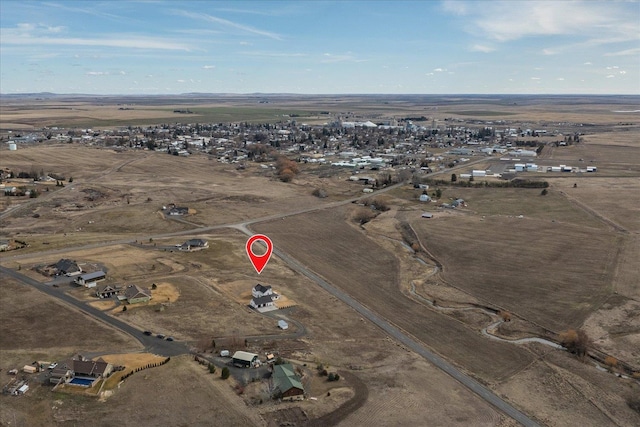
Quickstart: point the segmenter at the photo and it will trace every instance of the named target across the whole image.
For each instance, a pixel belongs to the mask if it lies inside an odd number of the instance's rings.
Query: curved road
[[[272,251],[293,269],[312,280],[328,292],[341,300],[395,339],[458,381],[478,396],[521,424],[528,427],[538,427],[539,424],[495,394],[477,381],[459,370],[441,357],[427,349],[423,344],[408,336],[401,330],[373,312],[347,294],[336,288],[293,258],[275,247]],[[9,276],[34,287],[52,296],[59,298],[102,321],[134,337],[152,352],[168,356],[190,352],[183,343],[175,342],[168,342],[144,335],[137,329],[67,295],[8,268],[0,266],[0,273]],[[155,238],[178,236],[204,232],[227,228],[234,228],[249,236],[255,234],[247,227],[251,224],[344,205],[360,199],[374,196],[404,184],[400,183],[364,196],[282,214],[276,214],[235,224],[227,224],[205,227],[153,236]],[[103,242],[76,248],[74,250],[112,245],[119,243],[131,243],[130,238],[113,242]],[[68,252],[70,248],[46,252],[50,254]],[[448,173],[458,168],[454,168],[433,174]],[[480,159],[460,166],[468,166],[484,159]],[[17,256],[9,258],[18,259],[23,257]]]
[[[89,305],[70,296],[60,289],[46,285],[18,272],[8,268],[0,266],[0,276],[10,277],[18,281],[31,286],[44,293],[61,300],[98,320],[103,322],[131,336],[140,342],[144,346],[146,351],[164,356],[175,356],[191,352],[190,349],[183,343],[175,341],[171,342],[159,339],[154,336],[146,336],[139,330],[126,323],[107,314]]]

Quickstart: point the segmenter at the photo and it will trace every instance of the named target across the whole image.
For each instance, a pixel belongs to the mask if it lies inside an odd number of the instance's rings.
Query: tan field
[[[93,290],[62,283],[57,290],[137,329],[174,337],[185,353],[164,365],[137,372],[120,382],[123,373],[166,358],[152,352],[132,336],[3,273],[0,289],[0,370],[5,371],[39,360],[60,360],[79,353],[128,367],[107,381],[101,391],[52,391],[30,375],[31,390],[22,397],[0,396],[0,425],[199,425],[278,426],[447,425],[516,426],[513,420],[392,337],[300,270],[308,269],[480,383],[542,425],[634,426],[640,424],[640,318],[638,269],[640,257],[640,142],[634,113],[617,113],[633,106],[554,98],[514,102],[451,97],[403,100],[391,106],[374,97],[319,97],[313,101],[293,96],[260,106],[251,99],[231,98],[190,104],[176,99],[132,103],[133,110],[118,110],[121,99],[107,99],[101,106],[83,98],[29,105],[17,102],[2,105],[2,128],[37,129],[43,125],[106,128],[181,121],[277,123],[290,113],[307,123],[327,123],[323,110],[372,121],[424,115],[443,126],[445,119],[471,126],[478,120],[505,120],[504,126],[519,127],[572,123],[582,132],[582,143],[566,147],[545,146],[537,162],[544,165],[598,166],[598,173],[530,174],[550,184],[544,197],[539,189],[437,186],[443,192],[438,203],[418,202],[420,191],[406,184],[369,198],[383,201],[390,208],[362,226],[353,219],[372,209],[349,202],[363,195],[361,184],[348,181],[351,170],[299,163],[301,171],[290,184],[279,181],[271,167],[249,161],[241,167],[198,152],[186,158],[159,152],[47,142],[1,151],[0,167],[20,171],[41,170],[67,177],[63,186],[40,187],[39,198],[2,197],[2,236],[27,242],[27,247],[1,253],[0,264],[41,283],[51,281],[35,269],[68,257],[93,270],[107,270],[107,284],[155,287],[149,304],[97,299]],[[224,349],[276,354],[300,368],[309,400],[288,403],[271,400],[268,380],[249,381],[249,371],[235,371],[227,382],[219,377],[224,361],[216,356]],[[245,220],[252,231],[267,234],[284,257],[273,256],[263,274],[257,275],[244,253],[247,236],[238,230]],[[549,346],[566,329],[582,329],[590,338],[590,357],[581,358]],[[283,297],[277,303],[285,308],[264,315],[247,307],[255,283],[269,285]],[[189,253],[176,247],[193,237],[207,240],[209,248]],[[170,203],[191,208],[188,216],[171,219],[161,209]],[[196,351],[218,365],[213,375],[187,352]],[[319,363],[342,377],[330,383],[315,370]],[[473,169],[499,165],[499,159],[474,157]],[[447,210],[437,204],[463,198],[468,206]],[[311,195],[317,187],[327,192],[326,199]],[[279,318],[289,321],[288,331],[277,328]],[[194,115],[175,114],[173,109],[192,109]],[[449,181],[449,169],[436,178]],[[420,218],[428,210],[434,218]]]

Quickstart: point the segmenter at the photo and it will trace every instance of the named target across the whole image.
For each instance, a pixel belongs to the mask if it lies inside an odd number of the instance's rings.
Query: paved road
[[[511,405],[474,379],[459,370],[441,357],[427,349],[423,344],[410,337],[401,330],[369,309],[347,294],[333,286],[299,262],[279,249],[274,248],[273,253],[285,262],[293,269],[312,280],[325,290],[345,303],[408,348],[415,352],[458,381],[481,398],[489,403],[524,426],[531,427],[539,427],[538,423]],[[255,234],[246,226],[240,226],[236,228],[249,236]]]
[[[187,353],[191,352],[186,344],[176,341],[170,342],[159,339],[153,336],[146,336],[140,330],[93,307],[68,295],[60,288],[56,288],[46,285],[16,271],[0,266],[0,277],[4,276],[13,278],[26,285],[29,285],[51,296],[55,297],[91,316],[119,330],[128,334],[140,342],[148,352],[164,356],[175,356]]]
[[[458,381],[481,398],[526,427],[539,427],[538,423],[499,397],[486,387],[462,372],[436,354],[430,351],[421,343],[410,337],[387,320],[382,318],[348,295],[330,284],[293,258],[275,247],[272,251],[293,269],[311,279],[321,287],[351,307],[405,346],[423,357]],[[67,295],[44,285],[17,272],[0,266],[0,273],[5,274],[61,299],[87,313],[133,336],[152,352],[168,356],[183,354],[189,351],[184,344],[176,342],[166,342],[153,337],[144,336],[139,330]],[[282,214],[276,214],[235,224],[226,224],[145,237],[141,239],[169,237],[194,234],[194,232],[199,234],[218,229],[235,228],[249,236],[255,234],[247,227],[252,224],[304,213],[341,206],[365,198],[389,191],[404,184],[397,184],[376,192],[355,198]],[[70,250],[87,249],[122,243],[131,243],[130,238],[113,242],[104,242],[76,248],[67,248],[46,252],[49,254],[66,252]],[[437,172],[431,175],[450,173],[461,167],[465,167],[484,160],[479,159],[448,170]],[[22,256],[16,256],[11,259],[18,259]]]

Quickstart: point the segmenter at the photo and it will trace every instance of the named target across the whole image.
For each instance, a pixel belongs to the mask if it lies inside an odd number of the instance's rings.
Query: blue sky
[[[42,92],[108,94],[175,94],[191,92],[231,93],[392,94],[518,94],[640,94],[640,2],[634,1],[299,1],[38,1],[0,0],[0,93]]]

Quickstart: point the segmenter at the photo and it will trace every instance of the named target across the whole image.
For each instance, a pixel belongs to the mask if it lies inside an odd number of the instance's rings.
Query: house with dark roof
[[[283,400],[304,400],[304,388],[300,378],[294,371],[293,365],[286,363],[287,364],[274,365],[271,379],[275,398],[280,398]]]
[[[151,298],[151,293],[148,289],[140,287],[136,285],[128,285],[124,291],[124,295],[128,302],[128,303],[132,304],[144,302],[149,302]]]
[[[269,285],[265,286],[261,284],[257,284],[252,290],[252,296],[255,298],[259,298],[268,295],[272,295],[273,293],[272,287]]]
[[[101,284],[96,286],[96,296],[100,298],[109,298],[116,295],[120,292],[120,288],[116,285],[105,284]]]
[[[72,382],[73,378],[77,377],[86,378],[107,378],[113,371],[113,365],[105,361],[101,358],[95,361],[86,359],[81,357],[74,358],[59,362],[55,368],[51,370],[49,381],[55,385],[61,382],[66,383]]]
[[[250,306],[260,312],[275,310],[278,309],[271,295],[266,295],[261,297],[256,298],[252,298],[251,303],[250,301]]]
[[[68,259],[61,259],[53,265],[55,271],[55,275],[59,275],[74,276],[82,273],[81,269],[76,262],[76,261]]]
[[[179,216],[188,215],[189,213],[189,208],[187,207],[178,207],[177,206],[170,208],[168,211],[168,215],[173,216]]]
[[[209,247],[208,243],[209,242],[203,239],[190,239],[182,244],[181,246],[180,244],[179,250],[186,251],[192,251],[205,249]]]

